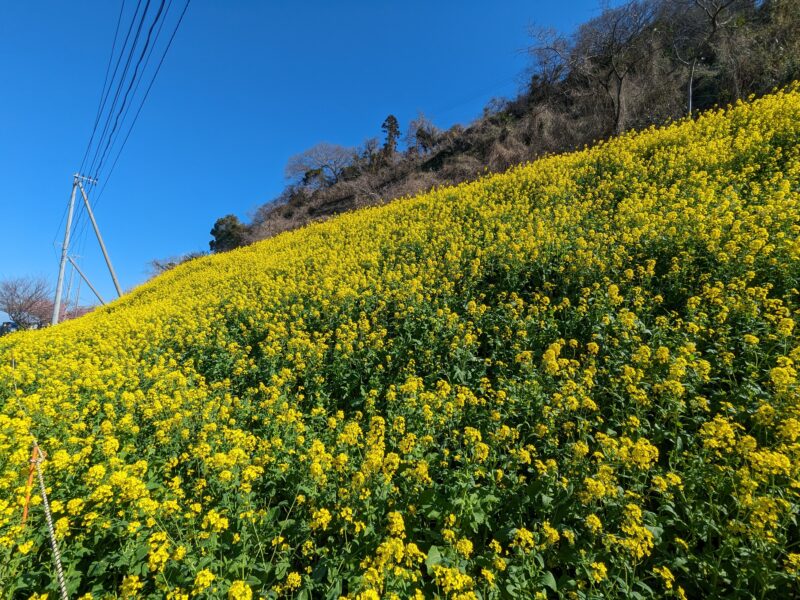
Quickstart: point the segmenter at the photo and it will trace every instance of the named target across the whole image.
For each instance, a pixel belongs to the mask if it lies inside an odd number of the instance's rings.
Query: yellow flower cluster
[[[554,156],[476,181],[342,216],[233,252],[188,262],[83,318],[41,331],[16,333],[0,339],[0,596],[35,597],[56,592],[39,493],[26,487],[33,435],[48,454],[43,467],[70,588],[76,597],[221,598],[571,598],[800,596],[797,524],[800,511],[800,156],[800,88],[792,88],[660,129],[631,133],[570,155]],[[20,524],[29,490],[29,518]]]

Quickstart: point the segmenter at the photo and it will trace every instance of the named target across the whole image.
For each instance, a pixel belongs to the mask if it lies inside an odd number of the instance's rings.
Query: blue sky
[[[598,1],[503,1],[305,2],[193,0],[173,45],[95,213],[124,290],[145,281],[150,260],[208,248],[209,232],[216,218],[232,212],[244,219],[258,206],[276,196],[284,186],[283,168],[288,157],[322,140],[351,146],[381,135],[380,124],[390,112],[397,116],[403,128],[421,110],[441,128],[473,120],[492,96],[515,96],[527,63],[528,27],[534,23],[568,31],[599,12]],[[55,282],[60,241],[73,173],[78,169],[94,120],[120,5],[109,0],[53,2],[4,2],[0,14],[0,179],[3,183],[0,243],[0,278],[39,275]],[[80,235],[72,251],[106,300],[114,297],[113,287],[94,239]],[[129,22],[135,1],[128,0],[124,9]],[[84,286],[83,303],[93,302]]]

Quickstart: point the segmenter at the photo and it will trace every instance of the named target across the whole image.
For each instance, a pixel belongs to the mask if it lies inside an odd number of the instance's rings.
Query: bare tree
[[[151,277],[155,277],[184,263],[207,255],[207,252],[198,251],[194,251],[184,254],[161,259],[154,259],[150,261],[149,265]]]
[[[440,131],[422,112],[419,112],[416,118],[410,122],[404,141],[410,152],[419,155],[424,155],[430,152],[436,144]]]
[[[586,92],[592,95],[591,101],[597,109],[596,93],[600,91],[610,106],[613,134],[625,130],[630,82],[640,64],[647,60],[653,49],[647,47],[647,34],[655,22],[657,3],[651,0],[631,0],[617,7],[604,9],[601,15],[583,24],[572,38],[568,38],[551,29],[534,27],[529,31],[535,43],[527,50],[533,60],[530,89],[533,101],[548,101],[559,88],[569,89],[573,99]]]
[[[566,76],[569,72],[570,54],[571,47],[568,39],[553,28],[535,26],[531,26],[528,33],[535,43],[526,50],[533,61],[528,71],[531,79],[530,87],[532,92],[536,94],[538,99],[546,98],[553,90]]]
[[[50,320],[53,308],[50,289],[46,279],[27,277],[25,278],[14,278],[0,281],[0,310],[6,312],[19,327],[25,329],[44,326]]]
[[[707,37],[700,33],[701,28],[698,19],[687,17],[686,13],[682,14],[679,12],[666,15],[675,17],[667,21],[673,30],[669,32],[669,37],[672,48],[672,54],[678,62],[689,70],[686,86],[687,114],[692,115],[694,108],[694,88],[698,65],[703,61],[703,48]]]
[[[737,4],[741,4],[741,0],[693,0],[693,3],[705,13],[710,27],[712,36],[718,31],[726,26],[738,15],[733,9]]]
[[[579,28],[570,58],[570,69],[578,73],[602,89],[610,100],[613,108],[613,132],[617,134],[624,130],[626,114],[627,92],[626,87],[637,66],[648,57],[649,52],[638,43],[648,29],[652,26],[655,13],[655,3],[646,1],[633,0],[618,7],[606,10],[598,17],[586,23]]]
[[[709,31],[707,38],[709,44],[714,50],[717,60],[723,68],[723,73],[727,75],[733,98],[738,99],[744,96],[743,92],[742,69],[741,62],[744,56],[750,54],[749,46],[753,41],[748,32],[740,35],[742,27],[747,21],[749,9],[753,7],[755,3],[748,0],[695,0],[695,4],[705,13],[707,27]]]
[[[381,162],[380,158],[381,152],[380,147],[380,141],[375,137],[370,137],[364,141],[358,150],[358,156],[356,165],[362,174],[373,174],[381,168]]]
[[[740,0],[670,0],[662,2],[660,19],[662,26],[668,30],[669,42],[672,48],[672,53],[676,60],[687,69],[687,104],[688,114],[692,114],[694,107],[694,89],[698,76],[710,75],[709,67],[703,64],[715,54],[730,54],[729,28],[733,23],[736,16],[741,16],[744,2]],[[735,75],[732,79],[734,86],[734,96],[740,96],[738,79]],[[736,60],[734,56],[733,61],[734,68]]]
[[[288,179],[298,180],[304,185],[310,187],[324,187],[338,183],[345,169],[353,163],[356,157],[356,153],[354,149],[331,143],[322,142],[301,153],[290,157],[285,168],[285,174]]]

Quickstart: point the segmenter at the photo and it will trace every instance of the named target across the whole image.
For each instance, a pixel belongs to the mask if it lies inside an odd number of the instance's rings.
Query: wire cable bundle
[[[173,5],[173,0],[138,0],[131,14],[123,0],[120,6],[114,37],[94,122],[78,173],[96,181],[103,181],[98,194],[91,194],[91,185],[86,186],[93,209],[98,204],[140,115],[188,8],[191,0],[186,0],[182,7]],[[85,207],[79,201],[74,222],[75,255],[81,255],[87,236],[89,222]],[[168,37],[162,36],[166,25],[166,32],[172,31]],[[128,25],[123,37],[125,21]]]

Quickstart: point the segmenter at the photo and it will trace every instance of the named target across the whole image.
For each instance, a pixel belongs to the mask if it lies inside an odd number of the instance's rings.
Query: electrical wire
[[[100,149],[103,146],[102,141],[106,139],[106,134],[116,111],[117,103],[127,78],[127,76],[144,24],[150,4],[151,0],[147,0],[136,29],[136,33],[132,41],[130,48],[127,53],[127,58],[125,62],[125,66],[118,82],[112,103],[108,111],[98,145],[95,150],[89,171],[92,174],[95,170],[95,166],[99,157]],[[136,14],[134,14],[133,20],[131,26],[136,22]],[[126,53],[124,46],[120,59]]]
[[[122,102],[118,111],[112,128],[107,140],[106,145],[95,173],[94,178],[96,179],[102,167],[109,150],[114,139],[114,134],[118,127],[132,89],[139,74],[139,70],[144,60],[151,42],[153,32],[157,23],[160,19],[165,5],[165,0],[161,0],[155,16],[149,27],[146,38],[127,88],[123,97]]]
[[[162,30],[172,5],[172,0],[168,0],[168,4],[163,16],[158,25],[158,30],[156,31],[156,35],[144,61],[142,71],[142,77],[138,78],[133,89],[132,97],[135,98],[138,92],[141,83],[143,79],[151,58],[156,47]],[[133,102],[127,106],[122,117],[122,123],[126,122],[129,112],[133,106]],[[116,143],[116,135],[114,140],[111,144],[112,149]],[[115,134],[118,136],[122,129]]]
[[[53,237],[52,244],[53,252],[57,257],[59,253],[58,248],[58,237],[62,230],[62,227],[65,223],[68,211],[69,202],[67,202],[62,213],[60,220]]]
[[[173,0],[161,0],[153,18],[148,20],[152,0],[138,0],[125,36],[120,45],[123,18],[125,14],[125,0],[123,0],[119,13],[110,55],[108,60],[99,102],[91,133],[78,174],[94,174],[95,183],[85,179],[82,183],[91,207],[96,207],[131,135],[191,2],[187,0],[159,57],[158,62],[140,99],[137,101],[142,83],[147,79],[151,60],[158,52],[159,42],[165,23],[169,21]],[[90,221],[80,188],[72,220],[73,233],[70,254],[75,259],[79,261],[88,237]],[[100,192],[95,194],[96,182],[107,164],[111,165]],[[67,213],[65,209],[53,240],[54,252]],[[79,309],[80,295],[80,279],[75,295],[73,311]]]
[[[122,152],[138,119],[147,98],[159,73],[179,28],[192,0],[187,0],[168,41],[157,66],[131,124],[121,146],[109,171],[104,179],[103,184],[98,193],[95,202],[95,207],[98,204],[116,166]]]
[[[89,221],[83,201],[82,195],[78,192],[80,196],[78,200],[79,205],[77,210],[74,228],[75,232],[74,241],[72,245],[74,251],[70,255],[75,259],[79,261],[86,244],[86,240],[88,233],[88,225]],[[89,192],[87,189],[87,196]]]
[[[83,250],[87,233],[88,221],[83,205],[82,198],[80,204],[82,209],[78,214],[75,224],[76,234],[75,238],[76,242],[75,247],[80,254]],[[143,49],[142,52],[147,51],[153,29],[158,22],[159,24],[159,28],[156,37],[153,41],[153,46],[150,46],[150,51],[147,55],[147,61],[145,61],[145,69],[154,48],[164,22],[162,19],[159,23],[160,16],[165,2],[162,0],[160,7],[149,29],[147,40]],[[142,77],[136,78],[136,74],[141,64],[141,56],[140,58],[128,87],[123,103],[120,107],[116,117],[115,126],[118,122],[128,96],[130,92],[130,88],[135,82],[134,97]],[[133,43],[128,53],[128,58],[126,61],[126,67],[121,76],[124,78],[127,73],[128,67],[132,60],[135,50],[135,45],[138,41],[139,33],[143,24],[149,6],[149,2],[148,2],[140,20],[140,25]],[[129,32],[132,31],[133,24],[136,22],[136,18],[141,0],[135,12],[129,28]],[[121,62],[125,47],[127,44],[127,37],[126,42],[121,49],[117,64],[118,66]],[[87,181],[85,187],[87,192],[87,196],[89,195],[92,183]],[[117,98],[123,84],[123,79],[120,79],[117,89]],[[106,145],[112,144],[113,128],[112,131],[108,138]],[[112,77],[112,81],[106,93],[106,98],[110,92],[114,77]],[[99,149],[102,145],[102,135],[98,142],[97,150]],[[94,177],[96,181],[100,167],[98,166]],[[116,97],[114,102],[109,110],[113,110],[116,104]],[[110,121],[110,112],[106,122],[106,126]],[[125,110],[123,121],[128,111]],[[96,149],[95,156],[98,154]],[[141,73],[144,74],[144,69]],[[107,128],[104,128],[104,133]],[[94,168],[94,163],[91,168]],[[101,162],[103,159],[101,156]],[[129,111],[130,106],[128,106]]]
[[[101,101],[99,113],[100,112],[101,118],[105,111],[105,108],[111,93],[111,90],[116,80],[120,65],[125,55],[125,51],[136,21],[137,16],[141,7],[142,0],[138,0],[136,7],[126,34],[125,39],[120,47],[120,52],[115,64],[113,73]],[[93,134],[88,145],[91,152],[92,142],[94,138]],[[98,148],[100,144],[100,140],[98,140]],[[96,133],[96,126],[93,131]],[[95,154],[98,151],[96,147]],[[105,134],[105,130],[101,136]]]
[[[429,111],[432,118],[440,118],[448,114],[455,109],[474,101],[482,97],[491,92],[495,92],[504,89],[513,83],[519,84],[520,77],[518,74],[511,77],[507,77],[495,82],[479,91],[448,104]]]
[[[107,94],[106,87],[110,88],[110,84],[108,78],[116,47],[120,27],[125,4],[125,0],[120,3],[120,10],[114,35],[111,52],[110,53],[100,98],[98,102],[98,107],[93,129],[88,142],[78,173],[83,175],[83,168],[87,159],[98,125],[104,103],[104,99]]]

